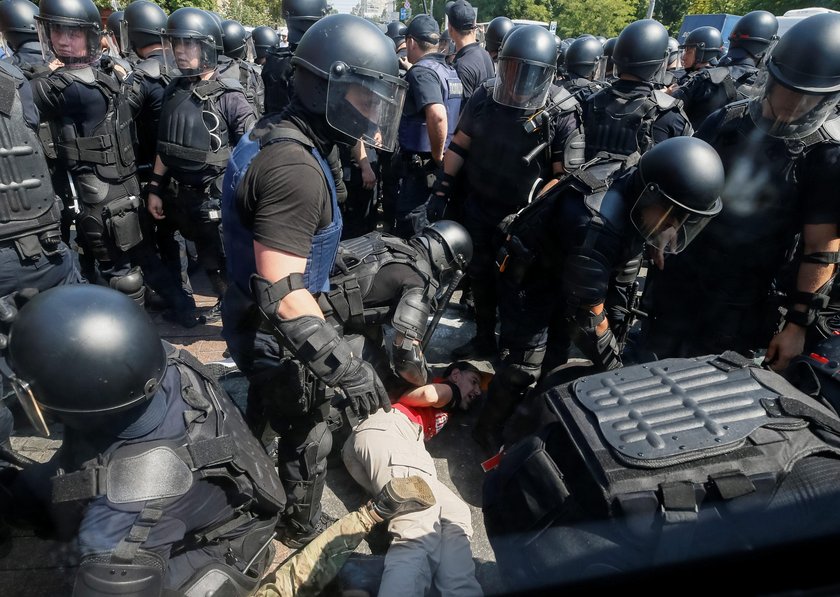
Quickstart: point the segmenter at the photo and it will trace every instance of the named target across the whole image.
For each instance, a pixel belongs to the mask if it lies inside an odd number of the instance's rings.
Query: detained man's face
[[[469,406],[481,395],[480,380],[480,376],[476,373],[472,371],[463,371],[455,369],[449,377],[449,380],[457,385],[461,393],[461,402],[459,406],[463,410],[468,410]]]

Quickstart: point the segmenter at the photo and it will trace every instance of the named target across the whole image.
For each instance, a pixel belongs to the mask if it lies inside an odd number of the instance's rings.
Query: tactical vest
[[[326,319],[341,329],[360,331],[366,326],[389,323],[388,318],[391,307],[365,307],[364,301],[372,289],[377,274],[384,266],[395,263],[407,265],[419,273],[424,281],[427,298],[431,300],[437,292],[438,285],[427,259],[411,242],[386,234],[375,232],[341,242],[329,282],[330,290],[319,296],[319,302]]]
[[[231,501],[240,508],[238,516],[213,528],[203,529],[193,538],[199,541],[213,539],[243,525],[256,514],[272,516],[285,508],[285,491],[274,469],[274,463],[247,427],[236,406],[215,379],[196,358],[167,344],[168,368],[176,370],[174,383],[180,382],[180,394],[167,396],[165,421],[176,419],[186,422],[186,429],[180,438],[140,441],[118,440],[104,452],[85,462],[76,472],[60,474],[52,479],[52,503],[57,504],[68,502],[85,502],[104,496],[117,510],[139,513],[137,521],[115,550],[115,555],[129,562],[168,506],[183,496],[200,480],[216,481],[230,488],[237,495]]]
[[[463,86],[454,68],[450,66],[432,58],[423,58],[415,64],[413,68],[424,67],[434,72],[438,79],[447,117],[447,134],[443,149],[448,147],[455,130],[460,112],[463,95]],[[403,116],[400,122],[399,131],[399,143],[401,151],[415,153],[431,153],[431,148],[424,110],[420,109],[416,114]]]
[[[602,541],[594,542],[586,560],[593,565],[609,563],[620,570],[627,561],[645,566],[672,561],[713,548],[697,537],[727,545],[727,551],[752,548],[756,531],[743,514],[761,512],[794,464],[811,455],[839,457],[840,421],[834,413],[793,387],[779,375],[755,366],[735,352],[689,359],[668,359],[583,377],[574,382],[549,389],[536,407],[542,430],[507,449],[499,466],[485,481],[484,505],[485,523],[502,570],[511,570],[520,582],[528,583],[528,578],[568,574],[568,565],[581,565],[578,558],[567,558],[566,547],[576,528],[592,529]],[[796,499],[807,500],[821,497],[802,495]]]
[[[583,117],[586,145],[585,155],[588,162],[597,156],[615,164],[615,169],[634,165],[640,157],[654,145],[652,130],[654,122],[667,111],[677,109],[681,106],[682,102],[658,90],[624,91],[611,87],[593,95],[583,105]]]
[[[572,79],[566,80],[561,83],[562,87],[571,93],[581,104],[593,94],[605,88],[605,86],[595,81],[592,81],[585,78],[576,78]]]
[[[172,80],[161,61],[163,57],[159,58],[149,57],[138,62],[135,66],[130,77],[126,81],[126,85],[123,90],[126,101],[130,103],[135,114],[135,119],[133,129],[137,158],[139,167],[153,168],[156,151],[156,143],[159,127],[148,127],[150,123],[139,119],[139,115],[144,107],[141,102],[144,81],[149,80],[165,88]],[[155,130],[147,130],[151,128]]]
[[[224,239],[229,276],[246,296],[251,296],[250,277],[257,272],[253,247],[253,232],[243,223],[236,201],[236,189],[254,158],[262,148],[277,142],[295,142],[305,147],[314,157],[322,171],[331,197],[332,222],[314,234],[304,273],[304,285],[313,294],[329,290],[329,276],[338,251],[342,226],[342,216],[338,205],[335,180],[329,165],[320,154],[310,139],[296,129],[274,127],[257,139],[251,134],[244,135],[236,147],[225,173],[222,195],[222,216],[224,228]]]
[[[728,104],[742,98],[738,92],[736,83],[728,67],[716,67],[694,72],[690,78],[696,80],[688,81],[687,85],[701,85],[705,88],[712,87],[701,99],[685,103],[685,112],[694,127],[698,128],[708,115]]]
[[[83,85],[96,88],[106,99],[107,108],[102,120],[94,127],[92,136],[79,136],[75,125],[71,122],[52,122],[55,151],[57,158],[63,162],[68,171],[74,171],[78,166],[89,165],[93,166],[99,178],[106,181],[122,181],[133,175],[136,168],[133,144],[131,108],[128,103],[122,100],[118,83],[111,77],[93,67],[94,83],[86,83],[64,70],[55,71],[49,78],[50,84],[46,92],[61,96],[70,85]]]
[[[728,67],[730,71],[731,76],[734,80],[736,89],[741,99],[755,96],[756,92],[754,84],[759,72],[758,68],[750,64],[733,64]]]
[[[529,125],[540,122],[541,114],[549,114],[544,108],[536,111],[523,111],[500,105],[492,99],[495,78],[483,83],[487,95],[476,111],[474,127],[478,133],[472,141],[466,163],[468,180],[473,191],[483,199],[496,206],[501,206],[512,212],[526,204],[538,179],[546,180],[552,176],[550,154],[556,120],[563,115],[580,108],[570,93],[559,87],[553,86],[546,101],[558,106],[557,111],[549,116],[549,121],[535,128]],[[526,164],[523,159],[544,143],[546,148]]]
[[[49,232],[58,230],[60,218],[60,204],[56,199],[39,138],[27,125],[24,119],[22,102],[18,91],[21,85],[28,84],[20,72],[0,61],[0,88],[6,91],[0,95],[0,241],[5,242],[31,236],[37,237]],[[32,248],[41,242],[35,240]]]
[[[202,80],[195,84],[185,85],[180,81],[175,80],[167,87],[161,112],[157,148],[161,159],[168,168],[188,172],[199,172],[209,167],[221,170],[225,168],[231,154],[228,125],[218,106],[219,98],[229,90],[241,90],[238,81],[220,78],[213,80]]]

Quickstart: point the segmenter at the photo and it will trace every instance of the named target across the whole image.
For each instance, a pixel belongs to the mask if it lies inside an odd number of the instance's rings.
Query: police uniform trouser
[[[17,290],[24,288],[36,288],[43,291],[60,285],[81,283],[82,279],[73,253],[63,242],[57,247],[55,256],[42,254],[36,258],[21,258],[13,242],[0,243],[0,296],[5,296]]]
[[[396,225],[394,230],[394,234],[403,238],[409,238],[420,233],[427,222],[424,206],[430,196],[430,177],[434,176],[435,166],[433,160],[412,154],[404,153],[400,155],[403,166],[401,183],[395,210]]]
[[[424,596],[433,585],[440,595],[468,596],[482,595],[482,590],[476,579],[470,544],[472,530],[470,508],[446,486],[437,479],[434,463],[425,447],[422,428],[396,409],[389,412],[378,411],[357,426],[344,445],[342,455],[348,470],[355,480],[372,495],[378,494],[390,479],[417,475],[426,480],[434,493],[436,504],[427,510],[398,516],[389,522],[388,528],[394,539],[386,555],[384,572],[379,591],[379,595]]]
[[[235,312],[234,300],[224,300],[222,304],[223,334],[232,358],[249,380],[248,414],[247,419],[253,428],[256,419],[267,417],[272,429],[279,434],[278,457],[279,474],[287,494],[286,520],[304,532],[311,530],[318,524],[321,516],[321,501],[327,472],[327,457],[332,446],[332,435],[319,404],[315,404],[313,376],[298,362],[285,356],[275,337],[256,329],[253,321],[243,323],[243,313]]]

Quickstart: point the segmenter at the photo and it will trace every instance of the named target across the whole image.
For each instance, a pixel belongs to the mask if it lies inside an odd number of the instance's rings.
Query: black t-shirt
[[[455,56],[453,65],[463,86],[462,112],[465,104],[482,83],[495,75],[494,65],[489,53],[476,42],[462,47]]]
[[[406,75],[405,80],[409,85],[402,113],[407,116],[412,116],[422,113],[425,107],[432,104],[443,104],[443,98],[440,81],[436,73],[429,68],[420,64],[412,67]],[[442,64],[446,64],[443,54],[434,53],[423,57],[423,60],[433,60]]]
[[[280,141],[264,147],[253,160],[238,186],[236,200],[244,224],[253,230],[254,239],[270,248],[305,258],[309,253],[314,234],[332,221],[331,198],[326,179],[321,168],[309,148],[295,141]],[[289,121],[284,120],[277,126],[295,128]]]
[[[414,288],[423,288],[425,284],[423,279],[417,271],[407,264],[391,263],[381,268],[376,274],[370,291],[364,298],[364,304],[369,307],[388,305],[396,306],[403,294],[408,290]]]

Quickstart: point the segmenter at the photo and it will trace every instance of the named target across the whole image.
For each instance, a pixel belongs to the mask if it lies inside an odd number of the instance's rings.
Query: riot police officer
[[[661,85],[668,53],[668,34],[663,25],[651,18],[630,23],[619,35],[612,55],[618,79],[610,87],[590,96],[583,105],[583,120],[586,144],[585,153],[587,161],[598,157],[604,166],[597,171],[592,169],[592,175],[605,179],[615,170],[636,163],[639,157],[656,144],[668,138],[692,134],[692,128],[682,109],[682,102],[657,89],[657,85]]]
[[[117,82],[97,67],[102,52],[100,43],[102,32],[99,13],[91,0],[44,0],[36,17],[40,39],[49,61],[58,60],[64,65],[45,77],[32,79],[33,96],[41,114],[41,120],[49,123],[57,157],[66,185],[59,193],[76,206],[77,243],[84,249],[86,259],[96,261],[98,272],[88,272],[89,277],[101,276],[103,282],[143,303],[145,291],[140,267],[132,267],[129,252],[142,241],[139,211],[142,207],[135,171],[130,106],[121,99]]]
[[[233,20],[224,20],[222,25],[224,52],[224,58],[220,58],[219,76],[225,78],[232,78],[239,81],[258,117],[262,115],[264,110],[264,87],[261,76],[261,70],[245,60],[248,41],[248,33],[240,22]]]
[[[490,55],[494,62],[497,60],[499,50],[505,37],[516,25],[508,18],[504,16],[499,16],[490,21],[486,28],[484,41],[485,43],[485,49]]]
[[[603,80],[610,83],[614,81],[616,77],[614,74],[614,69],[615,65],[613,59],[613,54],[617,40],[617,37],[613,37],[608,39],[606,43],[603,46],[603,55],[606,60],[603,76]]]
[[[472,257],[472,242],[466,230],[456,222],[443,220],[427,226],[421,234],[407,241],[390,235],[373,232],[358,238],[342,241],[330,281],[330,290],[319,297],[319,303],[328,322],[338,325],[345,335],[362,334],[369,340],[368,346],[380,349],[375,358],[365,359],[372,362],[389,390],[388,378],[391,368],[405,382],[416,388],[430,382],[429,369],[423,352],[435,328],[429,328],[429,318],[446,307],[446,303],[463,275]],[[391,353],[391,366],[385,366],[384,336],[382,326],[385,322],[396,330]]]
[[[251,33],[251,38],[254,48],[254,61],[256,65],[263,66],[266,61],[268,52],[277,48],[280,41],[280,39],[275,30],[267,26],[257,26]]]
[[[729,50],[719,63],[719,66],[729,68],[731,76],[740,95],[747,97],[752,96],[752,86],[758,73],[760,62],[777,38],[778,21],[772,13],[765,11],[752,11],[739,19],[729,36]]]
[[[407,59],[406,38],[407,26],[403,23],[399,21],[392,21],[387,25],[385,34],[393,41],[397,55],[402,66],[403,61]]]
[[[220,224],[221,220],[220,203],[222,180],[232,148],[255,121],[255,115],[239,82],[217,76],[217,57],[223,50],[222,32],[210,14],[197,8],[181,8],[168,17],[164,46],[173,49],[164,53],[167,62],[174,57],[174,64],[167,63],[167,70],[174,80],[166,89],[160,119],[155,166],[148,189],[148,209],[155,219],[177,228],[185,238],[195,242],[199,261],[220,301],[227,287],[227,279]],[[174,195],[165,205],[160,197],[166,174],[175,186]],[[216,316],[218,304],[209,315]]]
[[[45,422],[54,417],[64,424],[63,445],[49,463],[22,472],[21,480],[36,493],[40,479],[52,476],[50,495],[35,495],[47,502],[63,540],[76,536],[81,557],[73,595],[96,597],[164,593],[250,595],[273,556],[270,542],[286,497],[271,462],[220,385],[193,356],[162,342],[153,323],[138,306],[119,292],[89,284],[54,288],[32,298],[19,312],[10,332],[7,358],[20,402],[38,429],[47,430]],[[107,478],[108,484],[90,482]]]
[[[755,85],[760,92],[754,99],[732,103],[710,116],[696,135],[718,150],[727,172],[723,214],[711,222],[700,240],[683,253],[671,258],[664,272],[655,272],[645,299],[650,318],[645,323],[645,347],[662,357],[699,355],[734,350],[749,356],[767,345],[780,322],[778,292],[788,292],[787,326],[773,341],[768,360],[779,359],[772,365],[783,369],[791,355],[788,343],[799,344],[798,355],[807,328],[812,324],[836,260],[836,204],[825,199],[832,196],[840,181],[835,165],[840,154],[835,114],[840,88],[840,62],[834,49],[840,32],[840,15],[819,15],[800,21],[776,45]],[[797,282],[786,281],[781,273],[800,231],[803,237]]]
[[[15,65],[30,79],[37,75],[47,75],[50,71],[44,60],[36,29],[35,16],[40,13],[37,6],[27,0],[10,0],[0,3],[0,31],[6,50],[7,55],[4,59]]]
[[[463,86],[454,69],[446,63],[445,57],[438,53],[439,27],[434,18],[429,15],[417,15],[411,22],[406,33],[407,58],[412,65],[405,78],[408,85],[407,98],[400,123],[399,138],[402,180],[395,210],[396,219],[395,234],[404,238],[408,238],[420,232],[425,223],[425,204],[429,195],[430,187],[429,180],[434,178],[434,172],[442,165],[443,157],[457,125],[463,94]]]
[[[599,65],[604,58],[603,46],[595,37],[581,37],[574,41],[565,52],[564,64],[567,75],[561,85],[567,90],[580,102],[584,102],[588,97],[604,88],[604,86],[595,80]]]
[[[249,407],[266,408],[271,426],[280,434],[279,465],[288,499],[284,542],[301,546],[324,529],[320,503],[326,476],[326,457],[331,447],[331,433],[325,420],[336,388],[341,390],[350,408],[360,417],[391,405],[373,368],[352,353],[348,345],[324,319],[315,297],[329,288],[329,276],[338,248],[342,225],[335,178],[326,158],[337,142],[353,146],[360,140],[374,147],[393,148],[406,85],[398,77],[398,65],[391,41],[374,25],[358,17],[342,14],[322,18],[295,42],[295,90],[289,107],[281,114],[266,115],[235,149],[226,175],[222,207],[231,283],[223,303],[223,333],[232,357],[250,380]]]
[[[9,91],[8,97],[0,102],[0,129],[4,155],[0,171],[0,182],[4,190],[0,195],[0,247],[0,298],[23,288],[35,288],[43,290],[60,285],[81,282],[74,255],[60,237],[61,200],[55,195],[45,158],[37,134],[39,115],[32,98],[32,92],[22,72],[8,62],[0,61],[0,87]],[[23,147],[29,147],[31,151],[23,153],[18,150]]]
[[[279,112],[287,106],[292,96],[293,84],[292,56],[303,35],[311,25],[328,13],[328,6],[326,0],[283,0],[282,7],[282,12],[289,29],[288,46],[271,50],[266,55],[266,62],[263,67],[262,74],[265,90],[265,113]]]
[[[440,205],[449,201],[456,175],[465,167],[468,188],[464,222],[475,246],[474,258],[468,270],[475,301],[477,333],[474,339],[453,351],[452,355],[459,359],[470,354],[488,356],[495,354],[495,314],[496,308],[494,266],[496,228],[503,218],[523,207],[542,184],[565,171],[574,169],[582,162],[571,147],[572,141],[580,139],[579,105],[567,91],[553,85],[556,62],[556,43],[553,35],[540,26],[524,26],[515,29],[508,35],[499,53],[497,78],[479,87],[465,108],[445,158],[443,173],[436,182],[429,208],[429,220],[439,219]]]
[[[685,111],[693,127],[699,128],[707,116],[719,108],[740,98],[728,67],[713,66],[723,53],[721,33],[715,27],[700,27],[689,34],[683,47],[685,48],[682,60],[685,68],[685,73],[677,82],[680,87],[672,92],[673,96],[683,101]]]
[[[106,72],[112,74],[121,84],[133,69],[132,59],[128,53],[123,51],[124,44],[121,39],[122,24],[124,19],[124,11],[113,11],[108,17],[106,21],[106,29],[104,37],[106,45],[106,52],[102,55],[101,68]]]
[[[654,261],[660,263],[665,254],[682,251],[722,207],[720,196],[724,182],[723,165],[714,150],[703,141],[688,137],[665,140],[646,153],[609,187],[582,169],[574,172],[516,217],[507,227],[507,239],[500,254],[500,306],[502,363],[490,386],[487,402],[475,429],[474,437],[486,449],[494,451],[501,445],[502,427],[530,386],[539,379],[541,373],[567,361],[571,339],[599,371],[621,367],[617,318],[624,303],[612,300],[615,284],[625,285],[637,275],[643,248],[647,243],[655,252]]]

